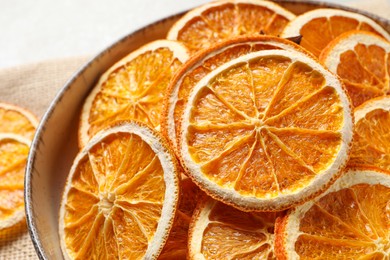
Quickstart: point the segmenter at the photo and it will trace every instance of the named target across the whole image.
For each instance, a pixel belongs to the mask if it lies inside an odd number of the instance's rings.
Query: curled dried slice
[[[70,171],[63,196],[60,210],[59,231],[63,255],[69,259],[156,259],[163,248],[171,229],[177,207],[179,192],[179,183],[178,166],[174,155],[164,140],[159,134],[142,124],[133,122],[120,122],[109,128],[98,133],[77,156]]]
[[[116,121],[125,120],[136,120],[142,122],[155,129],[159,130],[164,93],[172,76],[181,65],[187,60],[188,56],[187,49],[181,44],[177,42],[165,40],[159,40],[150,43],[131,53],[115,64],[106,72],[101,76],[99,81],[85,101],[80,119],[79,136],[79,146],[83,148],[90,138],[99,131],[111,125]]]
[[[349,163],[351,165],[369,165],[376,166],[383,169],[390,170],[390,96],[386,96],[367,101],[355,109],[354,113],[355,117],[355,136],[351,153],[351,157]]]
[[[390,197],[390,172],[384,172],[374,168],[353,168],[347,172],[330,187],[323,195],[292,210],[284,217],[277,219],[275,233],[275,250],[279,259],[387,259],[390,253],[390,209],[389,205]]]
[[[189,259],[266,259],[276,259],[274,251],[274,227],[276,218],[282,216],[282,212],[243,212],[220,202],[216,201],[209,197],[204,196],[203,200],[199,202],[191,223],[189,238]]]
[[[322,192],[339,176],[349,157],[353,126],[350,101],[339,79],[303,52],[288,50],[265,50],[245,55],[224,64],[211,72],[201,80],[194,87],[184,108],[178,141],[181,161],[190,177],[204,190],[214,198],[243,210],[277,211],[302,203]],[[265,67],[270,73],[275,72],[279,77],[262,78]],[[263,96],[264,87],[272,90],[269,95]]]
[[[296,16],[292,13],[271,1],[253,0],[225,0],[221,1],[216,1],[199,7],[192,10],[186,14],[173,25],[168,33],[167,39],[183,42],[190,50],[193,53],[202,49],[207,48],[218,42],[242,35],[257,35],[261,33],[269,35],[279,36],[287,23]]]
[[[320,8],[310,11],[298,16],[287,25],[282,33],[282,37],[292,37],[301,35],[302,39],[300,45],[311,52],[318,57],[323,49],[327,46],[328,43],[341,34],[353,30],[358,30],[369,31],[378,35],[390,41],[390,35],[379,25],[376,22],[369,18],[360,14],[341,10]]]

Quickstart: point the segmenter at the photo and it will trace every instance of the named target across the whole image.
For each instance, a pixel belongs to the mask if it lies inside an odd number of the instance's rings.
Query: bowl
[[[77,140],[77,132],[80,113],[84,100],[100,76],[117,61],[139,47],[148,42],[158,39],[165,38],[167,32],[171,25],[179,18],[181,14],[177,14],[151,24],[136,31],[117,41],[93,58],[78,71],[58,93],[41,120],[31,147],[26,169],[25,182],[25,199],[27,222],[33,244],[40,259],[63,259],[58,234],[58,217],[61,197],[69,170],[78,151]],[[380,24],[384,29],[390,33],[390,21],[369,13],[351,8],[343,7],[339,5],[320,2],[281,0],[276,2],[293,12],[299,14],[320,7],[341,9],[358,13],[368,16]]]

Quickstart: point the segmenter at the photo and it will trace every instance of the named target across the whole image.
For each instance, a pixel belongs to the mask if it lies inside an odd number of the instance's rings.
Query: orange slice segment
[[[327,188],[340,173],[349,157],[353,126],[350,103],[341,83],[338,78],[324,68],[313,59],[301,52],[290,50],[265,50],[241,56],[219,67],[200,80],[191,93],[183,114],[179,143],[181,161],[191,178],[212,197],[243,210],[274,211],[281,210],[304,202]],[[276,82],[272,78],[273,90],[269,97],[256,100],[262,85],[269,85],[269,82],[260,82],[260,89],[255,79],[263,69],[264,64],[268,64],[269,72],[282,70],[281,77]],[[256,103],[267,103],[264,109]],[[235,102],[236,98],[247,102]],[[302,147],[302,143],[309,144]]]
[[[0,230],[12,227],[24,219],[24,172],[30,144],[29,140],[20,136],[12,134],[0,134]]]
[[[275,259],[274,248],[274,226],[276,218],[282,215],[280,212],[263,212],[255,213],[243,212],[224,204],[214,200],[209,197],[205,197],[198,205],[193,217],[190,228],[189,243],[189,259]]]
[[[278,259],[311,259],[315,258],[330,259],[387,259],[390,253],[390,210],[389,206],[390,196],[390,173],[377,170],[373,168],[356,168],[350,170],[344,175],[328,190],[321,196],[294,209],[277,221],[275,249]]]
[[[379,25],[368,17],[355,13],[341,10],[331,9],[317,9],[305,13],[297,17],[286,26],[282,34],[282,37],[292,37],[301,35],[302,39],[300,45],[318,57],[323,49],[327,46],[328,43],[341,34],[353,30],[358,30],[369,31],[383,37],[388,40],[390,40],[390,35]]]
[[[201,6],[190,11],[175,23],[168,32],[167,39],[181,41],[189,48],[192,53],[211,46],[218,42],[242,35],[254,35],[262,33],[279,36],[282,31],[288,22],[296,16],[278,5],[268,1],[254,0],[226,0],[222,1],[218,1]]]
[[[173,154],[160,136],[155,132],[140,123],[130,122],[121,122],[99,133],[77,156],[71,169],[63,196],[60,212],[59,230],[62,250],[65,257],[75,259],[95,258],[110,259],[156,259],[164,246],[174,219],[178,201],[179,185],[177,163]]]
[[[164,40],[160,40],[148,44],[133,52],[112,66],[108,71],[103,74],[84,104],[80,121],[79,136],[79,141],[80,147],[83,147],[91,137],[99,131],[107,127],[116,121],[121,120],[136,120],[144,123],[155,129],[159,130],[163,96],[166,89],[171,78],[176,71],[188,57],[186,48],[181,44],[176,42]]]
[[[176,139],[179,134],[179,123],[182,117],[183,109],[186,104],[189,95],[194,86],[205,76],[213,70],[225,63],[240,56],[256,51],[272,49],[296,49],[303,50],[299,46],[287,40],[271,36],[245,36],[221,42],[205,50],[200,52],[187,61],[171,81],[165,95],[164,104],[162,126],[162,133],[169,139],[170,143],[176,151],[177,147]],[[256,90],[256,103],[250,106],[251,100],[247,98],[247,93],[242,95],[233,102],[241,102],[242,105],[248,104],[246,111],[248,113],[255,110],[251,109],[255,105],[260,111],[264,110],[277,84],[275,82],[279,81],[288,65],[288,62],[275,64],[270,60],[266,60],[262,66],[256,66],[256,72],[251,75],[243,72],[245,82],[253,80]],[[251,87],[247,85],[244,90],[249,91]],[[234,80],[240,80],[239,75]],[[226,86],[230,83],[226,81]],[[225,91],[230,91],[227,87]]]
[[[182,259],[183,260],[187,259],[188,246],[188,232],[192,216],[195,209],[198,201],[203,196],[203,192],[192,182],[190,178],[184,177],[181,182],[181,186],[180,201],[179,206],[177,211],[177,215],[173,225],[172,229],[168,238],[165,246],[158,259],[161,260],[167,259],[165,260],[173,259],[178,260]]]
[[[341,77],[355,106],[359,106],[366,101],[375,97],[390,94],[390,73],[388,69],[390,65],[390,42],[370,32],[358,31],[352,31],[343,34],[331,41],[325,49],[321,52],[320,60],[330,71]]]
[[[35,130],[38,124],[38,121],[35,116],[28,111],[24,109],[10,104],[0,103],[0,133],[4,133],[17,134],[22,136],[28,139],[32,140],[33,136],[34,136]]]
[[[372,165],[383,169],[390,170],[390,97],[386,96],[370,100],[355,109],[354,116],[355,114],[355,137],[351,154],[351,158],[349,164],[354,165]]]

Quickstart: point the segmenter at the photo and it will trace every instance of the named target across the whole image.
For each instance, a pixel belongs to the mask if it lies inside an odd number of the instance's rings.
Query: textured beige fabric
[[[43,114],[58,91],[77,70],[83,64],[87,61],[88,57],[78,57],[65,59],[48,61],[0,70],[0,102],[11,103],[25,108],[34,113],[37,117],[41,118]],[[24,221],[11,229],[0,231],[0,260],[27,259],[37,259],[36,253],[29,236],[25,222]]]
[[[39,259],[36,255],[35,251],[30,239],[25,222],[23,222],[9,230],[2,231],[0,234],[0,260],[11,259]]]
[[[40,118],[43,114],[58,91],[71,77],[88,59],[88,57],[77,57],[58,60],[52,60],[10,68],[0,70],[0,102],[12,103],[23,107],[29,110]]]

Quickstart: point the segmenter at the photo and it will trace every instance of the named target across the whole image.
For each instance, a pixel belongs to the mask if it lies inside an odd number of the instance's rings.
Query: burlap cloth
[[[47,61],[10,68],[0,70],[0,102],[12,103],[28,109],[38,117],[41,118],[58,91],[77,70],[83,64],[88,60],[88,57],[78,57],[76,58],[71,58]],[[38,259],[30,239],[25,222],[10,230],[0,232],[0,260],[25,259]]]
[[[5,102],[18,105],[28,109],[40,118],[46,110],[57,92],[77,70],[83,64],[87,61],[89,57],[81,57],[52,60],[10,68],[0,69],[0,102]],[[37,259],[35,251],[30,239],[25,223],[21,223],[16,229],[0,233],[0,260],[17,259]],[[378,14],[385,18],[390,19],[390,2],[386,0],[373,0],[369,1],[358,0],[348,3],[349,6],[355,7]]]

